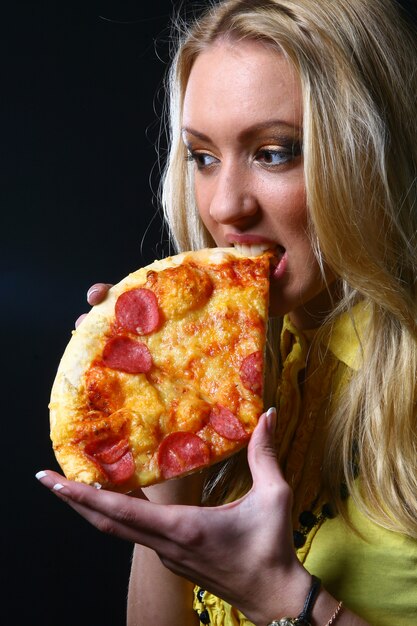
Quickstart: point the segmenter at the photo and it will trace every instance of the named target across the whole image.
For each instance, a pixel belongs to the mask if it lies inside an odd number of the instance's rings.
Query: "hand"
[[[210,508],[192,506],[156,504],[147,500],[143,492],[138,493],[139,499],[94,488],[83,484],[68,481],[54,472],[41,472],[40,481],[100,530],[132,542],[142,544],[155,550],[161,560],[170,570],[219,596],[240,610],[255,623],[266,623],[279,613],[293,615],[299,612],[310,584],[310,576],[296,558],[292,543],[291,520],[292,492],[283,478],[277,463],[273,443],[273,431],[276,414],[273,410],[262,416],[249,444],[248,458],[253,480],[253,488],[237,502]]]
[[[104,300],[109,290],[112,286],[111,284],[103,283],[96,283],[90,287],[87,292],[87,301],[91,306],[95,306]],[[87,314],[85,313],[78,317],[75,323],[75,328],[77,328],[83,321]]]

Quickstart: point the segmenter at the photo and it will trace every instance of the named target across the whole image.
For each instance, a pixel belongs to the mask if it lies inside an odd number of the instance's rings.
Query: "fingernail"
[[[276,424],[276,419],[277,415],[276,408],[274,407],[270,407],[272,408],[269,408],[266,414],[267,420],[267,426],[270,433],[272,434],[275,432]]]
[[[67,487],[61,483],[54,483],[56,484],[52,487],[52,491],[55,491],[55,493],[61,495],[61,494],[66,498],[70,498],[71,496],[69,491]]]
[[[87,314],[83,314],[79,316],[75,322],[75,329],[79,328],[78,327],[82,322],[85,319],[86,315]]]
[[[46,477],[47,475],[45,471],[40,471],[35,474],[35,476],[39,481],[42,478]]]
[[[95,287],[91,288],[87,291],[87,299],[88,299],[95,293],[100,291],[100,289],[96,287],[94,288]]]

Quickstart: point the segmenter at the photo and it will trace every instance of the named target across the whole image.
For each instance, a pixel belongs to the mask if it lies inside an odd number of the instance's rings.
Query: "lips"
[[[259,244],[266,245],[270,248],[275,248],[277,243],[267,238],[260,235],[247,233],[243,234],[235,233],[225,233],[225,239],[229,244],[234,245],[238,244],[243,245],[255,245]]]
[[[275,252],[274,256],[271,260],[271,278],[274,280],[280,280],[285,274],[287,270],[288,258],[287,252],[284,247],[278,246]]]

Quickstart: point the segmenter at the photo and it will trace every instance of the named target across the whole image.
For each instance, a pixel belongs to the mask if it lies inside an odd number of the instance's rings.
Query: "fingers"
[[[87,314],[85,313],[81,315],[77,318],[77,319],[75,323],[75,328],[79,328],[78,327],[82,322],[85,318]]]
[[[264,456],[271,460],[271,465],[275,467],[277,466],[274,440],[276,424],[276,409],[272,407],[266,413],[262,414],[249,442],[248,451],[249,463],[255,465],[260,462],[262,462]]]
[[[290,562],[293,556],[293,546],[291,516],[293,499],[293,492],[282,473],[277,459],[275,445],[276,411],[274,408],[262,415],[251,439],[248,450],[248,461],[253,480],[252,498],[256,500],[256,505],[258,509],[258,517],[263,513],[265,517],[265,527],[263,533],[263,537],[266,543],[274,544],[279,536],[282,549],[280,558]],[[276,517],[276,521],[279,525],[279,531],[275,530],[274,525],[269,522],[273,510]]]
[[[257,426],[254,431],[248,449],[248,460],[253,479],[254,485],[258,483],[268,489],[273,485],[278,485],[284,481],[276,456],[275,442],[276,414],[276,409],[272,408],[267,412],[262,415]]]
[[[98,304],[104,300],[108,292],[112,285],[105,283],[96,283],[88,289],[87,296],[87,300],[90,305],[94,306]]]
[[[109,290],[112,286],[111,284],[103,283],[96,283],[89,288],[87,292],[87,301],[92,307],[102,302],[105,298]],[[75,323],[75,328],[77,328],[83,321],[88,313],[84,313],[78,317]]]
[[[69,481],[55,472],[43,471],[37,474],[38,480],[100,531],[134,543],[139,543],[158,551],[160,550],[165,541],[163,536],[165,519],[169,523],[169,516],[161,511],[161,506],[145,501],[145,495],[141,495],[142,499],[135,498],[122,494],[96,489],[88,485]]]

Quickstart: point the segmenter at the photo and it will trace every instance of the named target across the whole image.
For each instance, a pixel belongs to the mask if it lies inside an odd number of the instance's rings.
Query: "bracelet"
[[[332,616],[326,624],[325,626],[332,626],[332,624],[334,624],[342,608],[344,602],[340,601],[335,611]]]
[[[295,618],[286,617],[272,621],[268,626],[311,626],[310,622],[312,609],[320,589],[321,583],[320,579],[312,575],[312,584],[305,601],[303,609],[299,616]]]

